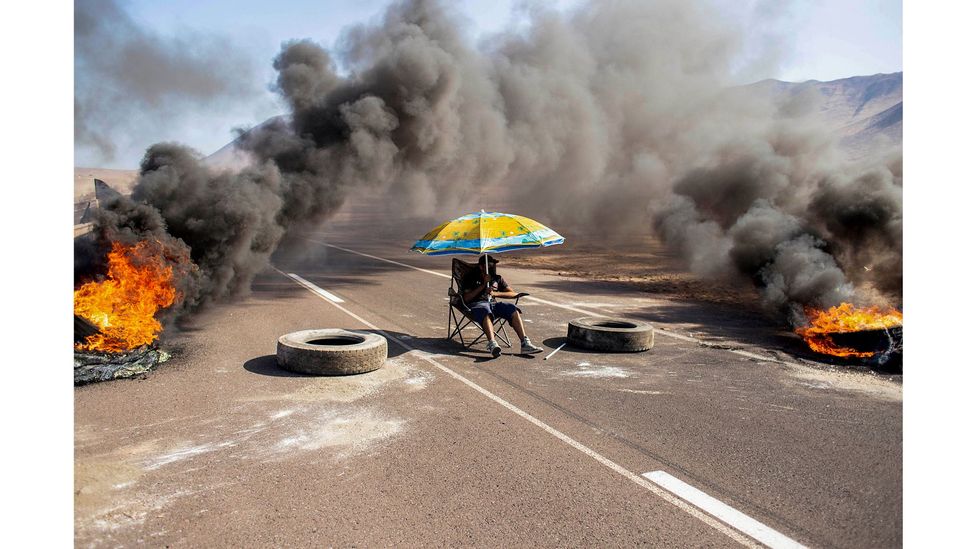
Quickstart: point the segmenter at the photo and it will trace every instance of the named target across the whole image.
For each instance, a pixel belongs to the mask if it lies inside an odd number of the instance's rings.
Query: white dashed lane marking
[[[342,303],[345,301],[337,296],[319,287],[296,274],[292,273],[288,273],[286,275],[314,293],[335,303]]]
[[[655,471],[642,474],[642,476],[680,498],[703,510],[728,525],[773,549],[799,549],[805,546],[733,508],[690,485],[663,471]]]

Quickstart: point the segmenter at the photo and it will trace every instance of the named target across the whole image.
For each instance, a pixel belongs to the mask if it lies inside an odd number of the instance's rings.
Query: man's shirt
[[[462,296],[468,292],[482,284],[481,271],[476,271],[473,275],[469,275],[464,281],[462,288]],[[510,290],[510,287],[503,277],[497,274],[491,278],[491,288],[493,292],[505,292]],[[487,289],[485,289],[478,295],[467,302],[472,303],[482,301],[487,301],[489,296]]]

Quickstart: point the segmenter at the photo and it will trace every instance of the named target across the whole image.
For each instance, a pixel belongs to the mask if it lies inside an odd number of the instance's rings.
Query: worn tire
[[[358,332],[339,329],[314,329],[295,332],[283,335],[277,341],[277,362],[280,367],[294,372],[317,375],[345,375],[369,372],[381,368],[387,357],[387,341],[382,335],[366,332]]]
[[[598,317],[583,317],[570,321],[568,328],[568,342],[574,346],[591,350],[609,352],[635,352],[646,351],[654,346],[654,333],[653,328],[649,323],[625,319]]]

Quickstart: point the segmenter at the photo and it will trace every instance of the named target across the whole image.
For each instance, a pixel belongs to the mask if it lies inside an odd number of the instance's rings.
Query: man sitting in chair
[[[498,273],[491,276],[485,260],[480,260],[478,271],[472,271],[472,276],[467,277],[463,282],[461,296],[465,303],[471,310],[471,316],[474,321],[480,323],[488,339],[487,349],[495,358],[501,355],[501,347],[495,340],[493,325],[493,316],[504,318],[511,324],[521,341],[521,353],[526,354],[543,352],[543,348],[534,345],[526,335],[520,309],[512,303],[498,302],[493,298],[514,298],[518,295]],[[491,263],[498,263],[493,258]]]

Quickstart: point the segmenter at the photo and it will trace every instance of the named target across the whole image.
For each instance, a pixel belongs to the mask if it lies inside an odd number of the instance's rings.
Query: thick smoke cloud
[[[340,48],[331,53],[308,40],[286,43],[274,61],[277,90],[291,108],[291,116],[242,135],[240,145],[255,159],[252,166],[232,175],[204,167],[194,153],[176,145],[155,145],[148,150],[133,200],[157,207],[169,234],[188,244],[202,272],[201,300],[242,291],[283,239],[317,224],[333,213],[351,191],[381,188],[402,213],[449,216],[478,205],[488,196],[512,196],[521,213],[538,216],[564,231],[584,230],[616,239],[653,230],[684,257],[694,271],[708,277],[733,278],[757,285],[769,307],[796,314],[804,305],[829,306],[844,300],[901,300],[901,154],[898,149],[877,160],[847,161],[831,135],[812,120],[802,96],[783,106],[747,89],[729,86],[746,29],[729,27],[703,4],[680,0],[591,2],[568,16],[536,7],[527,28],[495,36],[477,49],[464,40],[454,15],[440,2],[417,0],[392,5],[380,23],[346,30]],[[336,60],[349,70],[340,77]]]
[[[115,0],[75,0],[75,131],[76,151],[109,163],[152,129],[168,127],[198,109],[219,105],[225,111],[231,102],[255,101],[261,91],[255,80],[256,71],[251,61],[226,39],[186,32],[174,37],[163,37],[143,28],[126,13]]]

